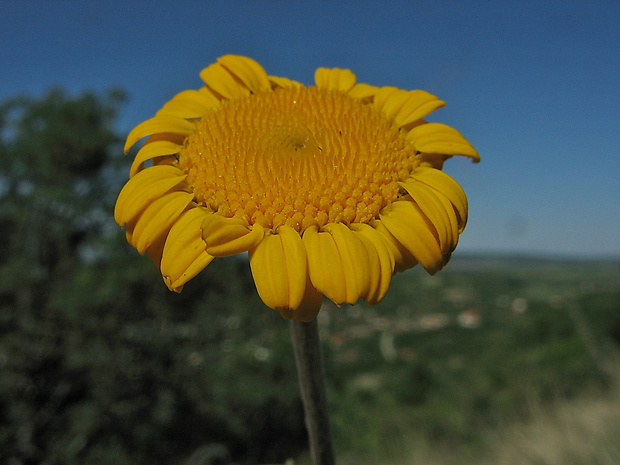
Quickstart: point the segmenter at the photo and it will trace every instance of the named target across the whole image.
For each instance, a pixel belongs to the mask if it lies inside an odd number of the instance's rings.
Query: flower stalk
[[[291,320],[290,325],[302,400],[304,408],[306,426],[308,433],[310,451],[313,465],[335,465],[335,459],[327,401],[322,355],[317,319],[307,323]]]

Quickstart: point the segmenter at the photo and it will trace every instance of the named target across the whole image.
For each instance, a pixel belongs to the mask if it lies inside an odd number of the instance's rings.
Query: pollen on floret
[[[225,217],[243,217],[251,224],[257,224],[274,231],[282,225],[290,226],[300,233],[311,226],[322,227],[329,223],[367,223],[378,217],[380,210],[399,197],[399,182],[408,178],[419,162],[416,153],[392,122],[366,102],[352,97],[343,92],[312,87],[279,89],[223,102],[219,108],[197,121],[195,132],[189,135],[179,155],[179,166],[187,175],[187,181],[194,191],[196,202]]]

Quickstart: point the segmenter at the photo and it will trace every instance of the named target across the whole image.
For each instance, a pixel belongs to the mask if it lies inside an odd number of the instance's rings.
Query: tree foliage
[[[121,140],[113,126],[125,96],[119,89],[99,95],[90,92],[73,97],[56,88],[39,99],[22,96],[0,104],[0,232],[4,241],[0,253],[0,462],[14,464],[98,464],[183,463],[194,451],[241,463],[280,462],[304,449],[305,439],[292,357],[289,350],[276,350],[289,344],[285,324],[275,312],[265,311],[253,288],[246,261],[216,261],[179,295],[168,292],[148,258],[140,257],[127,243],[112,217],[113,203],[127,173],[127,162],[121,156]]]
[[[305,431],[287,325],[277,312],[267,310],[256,294],[246,259],[215,260],[177,295],[167,290],[156,267],[130,247],[111,216],[115,200],[127,176],[130,158],[122,157],[122,140],[113,128],[125,96],[117,90],[71,96],[56,88],[41,98],[19,97],[0,104],[0,448],[0,463],[14,465],[252,464],[281,463],[306,449]],[[507,260],[503,257],[451,266],[433,279],[416,270],[394,276],[387,299],[373,309],[360,305],[338,309],[325,305],[321,326],[336,445],[340,457],[353,463],[394,463],[392,449],[402,444],[410,461],[412,436],[417,450],[454,450],[475,452],[477,464],[484,451],[479,446],[486,433],[523,417],[533,400],[575,396],[580,392],[617,387],[617,376],[606,372],[605,353],[610,352],[617,361],[618,305],[620,266],[617,261],[597,263]],[[423,329],[421,323],[430,316],[445,322],[446,327]],[[462,315],[479,315],[478,326],[461,326]],[[513,303],[528,302],[528,310],[515,311]]]

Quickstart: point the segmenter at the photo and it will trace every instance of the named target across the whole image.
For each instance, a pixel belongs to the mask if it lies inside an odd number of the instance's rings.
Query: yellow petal
[[[156,199],[160,198],[166,193],[172,189],[180,185],[185,179],[184,173],[175,166],[165,165],[151,167],[140,172],[128,181],[121,191],[117,200],[114,213],[116,222],[121,226],[131,221]]]
[[[280,237],[277,235],[267,235],[252,249],[248,252],[252,273],[256,287],[260,297],[267,306],[274,309],[290,307],[289,302],[289,286],[286,260]]]
[[[234,77],[228,69],[218,62],[210,65],[200,72],[200,76],[207,86],[225,99],[233,99],[245,97],[250,95],[250,89],[245,85]]]
[[[420,209],[433,225],[437,233],[442,253],[450,253],[454,248],[458,239],[458,227],[456,221],[451,221],[449,212],[439,198],[435,195],[435,191],[423,183],[411,179],[409,181],[399,183],[410,195]],[[449,204],[449,209],[454,216],[454,208]]]
[[[456,249],[459,239],[459,235],[463,230],[465,226],[464,224],[461,224],[455,208],[449,200],[444,194],[429,187],[429,190],[431,190],[435,196],[442,204],[444,209],[448,215],[450,223],[449,227],[451,231],[452,239],[452,250]]]
[[[194,91],[200,94],[193,97],[199,99],[203,102],[203,105],[213,110],[219,108],[221,101],[208,87],[204,86]]]
[[[353,234],[365,248],[367,260],[368,277],[369,275],[367,291],[360,295],[368,304],[375,304],[379,301],[378,297],[381,293],[381,289],[382,279],[384,278],[382,264],[376,248],[374,246],[364,235],[353,229],[353,225],[349,225]],[[391,277],[388,273],[388,277],[391,281]]]
[[[300,306],[305,292],[307,277],[307,264],[306,251],[299,233],[291,227],[287,226],[281,226],[276,233],[280,237],[284,253],[289,285],[289,303],[288,307],[295,309]]]
[[[249,251],[249,258],[253,276],[259,294],[264,303],[271,308],[276,309],[290,308],[295,309],[301,305],[304,296],[307,278],[306,253],[300,236],[292,227],[283,226],[278,229],[278,234],[267,235],[259,242],[257,246]]]
[[[426,184],[447,197],[454,207],[458,215],[459,232],[463,231],[467,222],[468,214],[468,205],[467,198],[464,191],[456,181],[444,172],[433,168],[425,167],[420,167],[413,173],[412,177],[417,180]]]
[[[406,139],[412,143],[416,151],[434,154],[466,156],[472,158],[474,162],[479,162],[480,158],[478,153],[472,145],[466,140],[462,134],[452,127],[438,123],[427,123],[415,127],[408,132]]]
[[[315,73],[315,82],[318,87],[322,89],[333,90],[338,90],[346,92],[352,89],[356,82],[356,77],[354,73],[348,69],[332,68],[334,69],[322,68],[318,68]]]
[[[430,93],[420,90],[407,91],[393,87],[387,86],[379,89],[374,98],[373,103],[376,108],[384,113],[388,119],[393,121],[399,128],[419,120],[431,112],[445,105],[445,103]]]
[[[257,224],[250,227],[247,222],[237,217],[227,218],[215,213],[206,216],[202,224],[202,235],[203,239],[207,245],[206,250],[209,254],[217,257],[233,255],[247,251],[254,247],[263,239],[264,231],[263,227]]]
[[[193,194],[185,192],[171,192],[155,200],[145,209],[137,220],[136,224],[133,231],[132,244],[139,253],[143,254],[147,248],[162,236],[168,233],[172,225],[175,221],[183,212],[193,199]]]
[[[403,98],[406,93],[406,91],[390,86],[386,86],[378,89],[378,90],[374,96],[373,104],[376,109],[384,113],[389,120],[393,121],[396,115],[405,103]]]
[[[359,298],[370,294],[371,283],[373,279],[378,283],[378,279],[374,279],[378,274],[378,258],[374,257],[376,262],[373,268],[373,262],[362,240],[345,225],[341,223],[329,223],[323,228],[332,235],[341,260],[345,279],[346,299],[345,301],[350,304],[355,304]]]
[[[268,77],[271,84],[281,88],[297,88],[304,87],[303,84],[288,78],[269,75]]]
[[[167,115],[182,118],[198,118],[203,116],[218,107],[220,103],[216,98],[210,97],[207,93],[196,90],[185,90],[176,95],[161,108],[155,115]]]
[[[361,223],[355,223],[350,225],[352,229],[365,244],[370,256],[374,253],[378,260],[378,274],[376,273],[369,293],[364,299],[370,304],[375,304],[382,300],[389,288],[395,265],[395,259],[388,245],[383,237],[370,225]]]
[[[360,99],[364,99],[372,97],[378,92],[379,88],[378,87],[363,83],[359,83],[354,85],[348,93],[348,95],[354,98]]]
[[[151,134],[164,133],[173,133],[186,136],[193,132],[195,128],[194,123],[178,117],[167,115],[160,115],[149,119],[139,124],[128,134],[124,148],[125,154],[140,139]]]
[[[154,242],[147,248],[145,253],[150,260],[154,263],[156,267],[160,267],[161,260],[163,252],[163,249],[166,237],[165,235],[162,235]]]
[[[186,137],[185,136],[169,132],[160,132],[162,133],[157,133],[150,136],[144,143],[144,145],[158,141],[166,141],[175,143],[179,145],[183,145]]]
[[[344,274],[341,260],[334,240],[331,234],[327,232],[318,232],[317,226],[311,226],[305,230],[302,239],[304,245],[306,249],[309,275],[314,288],[339,305],[343,304],[346,300],[346,287]]]
[[[394,260],[393,269],[396,272],[400,272],[413,267],[419,263],[415,258],[386,228],[380,220],[372,220],[369,224],[379,235],[385,242]]]
[[[244,56],[232,55],[227,55],[217,59],[217,61],[228,70],[231,74],[244,83],[247,88],[253,93],[271,90],[271,85],[268,77],[263,67],[253,59]]]
[[[323,294],[316,290],[312,284],[308,273],[306,271],[306,283],[304,295],[300,306],[294,309],[290,308],[282,308],[278,310],[284,318],[289,320],[292,319],[305,322],[312,321],[319,313],[322,303]]]
[[[434,234],[434,229],[417,205],[408,201],[397,201],[380,213],[380,220],[394,237],[398,241],[410,252],[429,274],[435,274],[445,263],[446,258],[442,253],[437,239]]]
[[[132,163],[130,170],[130,177],[134,176],[142,169],[145,162],[153,158],[168,155],[177,154],[183,146],[174,142],[166,140],[159,140],[151,142],[147,141],[138,152]]]
[[[420,161],[420,166],[431,167],[439,170],[443,169],[443,166],[446,160],[447,160],[453,157],[449,155],[435,154],[431,154],[422,152],[419,153]]]
[[[214,258],[205,251],[206,244],[202,238],[202,223],[207,214],[211,214],[207,209],[200,207],[195,207],[184,212],[171,227],[163,249],[160,267],[164,281],[170,290],[180,292],[184,284],[194,277],[208,265]]]
[[[435,96],[425,91],[419,90],[413,90],[405,93],[402,106],[394,118],[394,123],[399,127],[401,127],[419,120],[434,111],[446,105],[446,103]]]
[[[162,235],[154,241],[151,244],[146,250],[146,254],[151,261],[159,268],[163,251],[166,236]],[[127,240],[129,244],[133,244],[134,228],[136,224],[140,217],[137,217],[136,220],[130,222],[126,224],[125,229]]]

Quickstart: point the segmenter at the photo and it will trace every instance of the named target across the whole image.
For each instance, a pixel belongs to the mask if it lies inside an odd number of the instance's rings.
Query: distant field
[[[322,311],[320,321],[325,344],[327,372],[338,450],[347,452],[343,463],[465,463],[540,464],[620,464],[620,448],[615,438],[620,437],[620,399],[614,394],[620,380],[618,357],[620,338],[620,261],[573,261],[491,257],[464,257],[455,260],[434,278],[417,269],[396,276],[386,300],[376,307],[358,305],[339,309],[332,305]]]
[[[390,291],[380,306],[360,304],[338,308],[326,302],[319,316],[338,465],[620,465],[620,261],[568,261],[497,257],[457,257],[433,278],[419,268],[395,276]],[[296,465],[309,465],[305,429],[288,323],[259,301],[246,260],[217,260],[185,287],[182,294],[171,293],[161,283],[158,271],[142,257],[121,255],[107,264],[83,263],[70,274],[51,274],[45,285],[28,287],[11,301],[7,286],[0,302],[0,464],[92,465],[187,464],[190,457],[209,455],[224,465],[266,465],[294,459]]]

